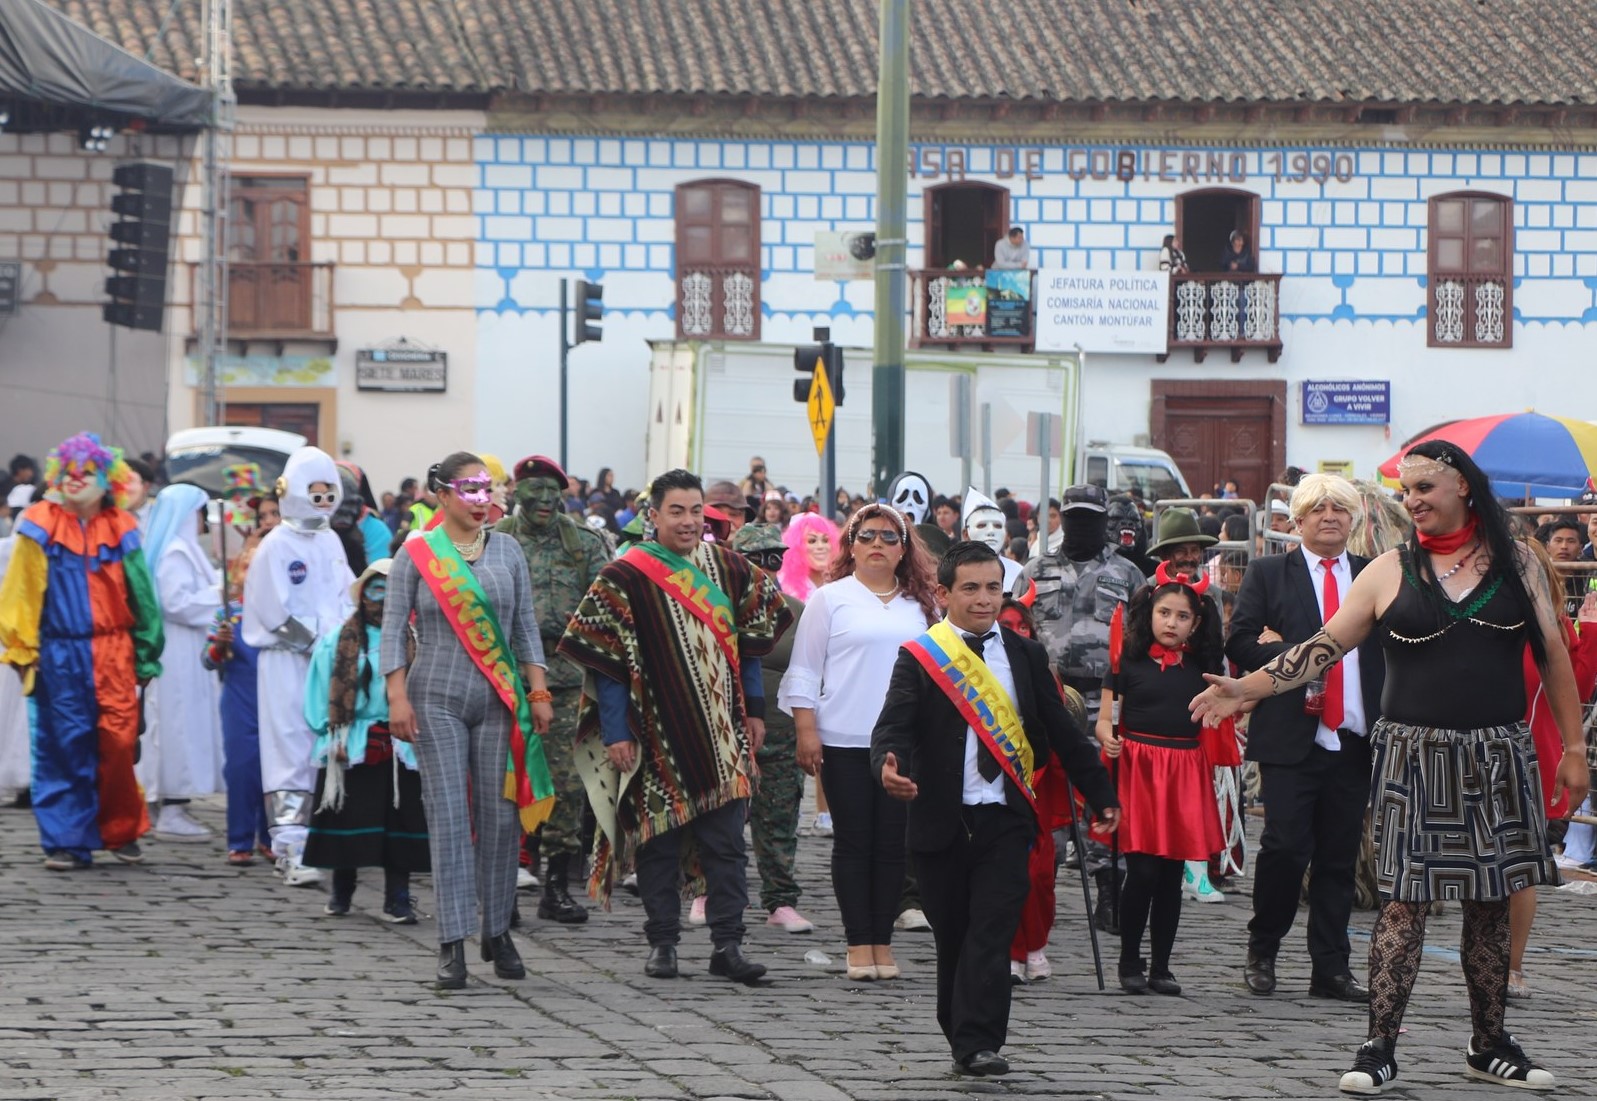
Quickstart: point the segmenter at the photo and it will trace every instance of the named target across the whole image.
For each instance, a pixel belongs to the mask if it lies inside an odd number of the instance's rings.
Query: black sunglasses
[[[869,544],[873,542],[879,537],[886,546],[898,545],[901,541],[901,536],[897,531],[889,530],[879,530],[872,529],[859,531],[854,537],[856,542],[864,544]]]
[[[780,569],[784,559],[785,551],[764,551],[752,552],[747,556],[749,560],[759,567],[773,572]]]

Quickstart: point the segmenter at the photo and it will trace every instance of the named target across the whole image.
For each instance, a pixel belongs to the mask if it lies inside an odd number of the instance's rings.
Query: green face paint
[[[539,476],[517,482],[515,489],[520,514],[526,523],[534,527],[542,527],[551,522],[560,513],[562,498],[562,485],[553,477]]]

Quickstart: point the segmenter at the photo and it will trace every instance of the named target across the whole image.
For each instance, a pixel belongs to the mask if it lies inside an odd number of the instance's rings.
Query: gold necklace
[[[451,543],[457,551],[466,557],[471,557],[481,550],[485,543],[486,533],[486,528],[479,528],[475,537],[465,543],[457,542],[451,539]]]

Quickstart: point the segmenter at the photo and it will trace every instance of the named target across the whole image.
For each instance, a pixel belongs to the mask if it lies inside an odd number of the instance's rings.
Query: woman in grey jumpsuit
[[[508,932],[514,899],[520,832],[516,803],[502,796],[513,716],[484,676],[470,660],[410,554],[395,554],[382,626],[381,670],[387,680],[391,730],[415,745],[429,830],[440,945],[437,982],[441,989],[465,986],[464,942],[480,905],[482,956],[501,978],[523,978],[526,972]],[[545,658],[536,621],[526,560],[514,538],[487,530],[489,480],[486,468],[476,456],[458,452],[428,470],[429,485],[438,496],[443,525],[493,607],[530,690],[534,729],[546,733],[553,710],[546,701]],[[407,634],[414,629],[415,653],[407,668]]]

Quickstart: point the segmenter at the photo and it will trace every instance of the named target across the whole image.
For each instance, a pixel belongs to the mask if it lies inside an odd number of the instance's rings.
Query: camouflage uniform
[[[761,882],[760,901],[767,913],[783,906],[796,907],[801,890],[794,877],[800,808],[806,778],[796,761],[796,727],[793,718],[774,706],[780,683],[789,663],[796,627],[804,605],[788,595],[785,600],[794,617],[794,627],[783,634],[773,651],[761,658],[766,701],[765,742],[756,756],[760,780],[750,808],[754,855]]]
[[[1037,590],[1033,610],[1038,632],[1061,679],[1081,693],[1089,709],[1089,727],[1097,718],[1103,677],[1109,670],[1109,626],[1116,606],[1129,602],[1133,594],[1147,582],[1139,569],[1108,544],[1095,558],[1082,562],[1071,561],[1061,553],[1040,555],[1026,566],[1021,577],[1035,583]]]
[[[552,816],[542,828],[541,849],[546,856],[582,853],[580,835],[587,802],[586,791],[572,759],[583,673],[577,666],[554,652],[569,619],[596,576],[610,560],[603,539],[562,512],[540,528],[530,523],[525,512],[501,520],[495,529],[513,535],[520,544],[529,566],[534,606],[548,656],[547,683],[553,698],[554,719],[544,741],[545,754],[556,789],[556,806]]]

